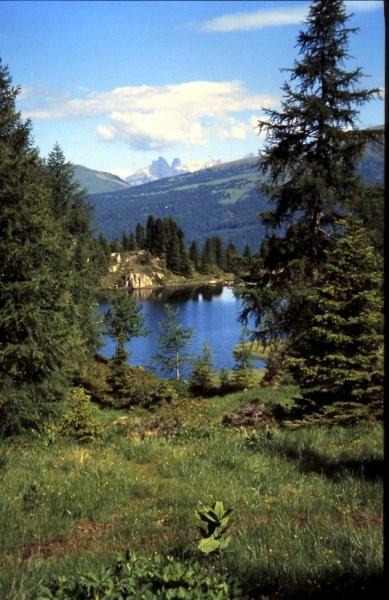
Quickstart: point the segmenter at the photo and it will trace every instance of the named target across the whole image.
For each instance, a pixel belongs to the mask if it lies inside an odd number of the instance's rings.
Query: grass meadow
[[[195,557],[239,579],[246,598],[352,598],[377,594],[381,576],[383,555],[382,522],[382,478],[383,435],[381,425],[368,423],[348,428],[315,426],[297,429],[252,430],[222,427],[222,416],[253,400],[269,403],[290,401],[296,390],[291,387],[275,389],[258,388],[221,397],[186,400],[151,412],[139,409],[128,411],[100,409],[99,416],[104,427],[101,437],[93,443],[83,445],[51,435],[3,440],[0,449],[0,600],[25,600],[37,597],[40,584],[57,575],[83,572],[109,564],[118,550],[129,549],[148,554],[158,552],[186,560]],[[231,517],[231,543],[219,557],[202,558],[197,551],[198,535],[194,509],[221,499],[226,507],[235,507]],[[174,435],[154,435],[147,423],[157,418],[161,422],[185,421]]]

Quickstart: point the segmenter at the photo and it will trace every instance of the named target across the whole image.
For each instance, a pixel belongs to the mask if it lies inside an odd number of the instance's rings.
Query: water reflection
[[[202,299],[210,302],[214,297],[221,296],[223,292],[223,284],[220,283],[212,285],[191,286],[181,287],[164,287],[152,289],[141,289],[132,291],[132,294],[139,300],[148,300],[154,302],[167,303],[171,302],[178,303],[184,303],[192,300],[197,301]]]

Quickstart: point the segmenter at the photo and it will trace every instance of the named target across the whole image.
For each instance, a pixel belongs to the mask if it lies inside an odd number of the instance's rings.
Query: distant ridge
[[[145,224],[148,216],[163,217],[172,216],[183,230],[187,241],[195,240],[201,243],[209,236],[219,235],[225,243],[232,242],[242,251],[247,243],[253,251],[257,250],[265,232],[258,218],[258,213],[268,208],[267,200],[259,190],[260,178],[258,156],[250,156],[239,160],[219,164],[197,171],[160,179],[120,191],[91,195],[90,200],[94,207],[94,227],[112,239],[121,237],[122,233],[134,230],[137,221]],[[384,173],[383,144],[369,144],[360,163],[360,172],[364,180],[371,185],[382,185]]]
[[[87,190],[88,194],[113,192],[129,188],[128,183],[112,173],[94,170],[80,165],[74,165],[74,178],[81,186]]]

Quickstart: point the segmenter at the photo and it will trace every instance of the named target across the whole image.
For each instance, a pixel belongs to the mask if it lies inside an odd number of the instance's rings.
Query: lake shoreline
[[[235,284],[237,280],[227,279],[214,278],[203,280],[195,279],[188,279],[182,282],[170,282],[164,284],[160,283],[147,286],[131,287],[123,287],[123,289],[127,289],[128,291],[135,292],[139,290],[151,290],[174,289],[182,289],[190,287],[212,286],[221,285],[229,287]],[[110,292],[120,288],[122,286],[115,286],[113,287],[100,287],[98,291],[99,293]]]

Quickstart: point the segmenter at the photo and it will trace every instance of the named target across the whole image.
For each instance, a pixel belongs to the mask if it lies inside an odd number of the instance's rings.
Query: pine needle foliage
[[[191,358],[187,350],[188,345],[193,337],[193,329],[185,327],[179,322],[178,315],[178,310],[174,310],[171,306],[165,304],[166,318],[160,322],[160,335],[158,341],[158,347],[160,351],[153,358],[156,362],[160,364],[163,371],[167,374],[174,373],[176,380],[180,380],[182,372],[182,368],[190,362]]]
[[[299,55],[291,69],[285,69],[291,77],[282,87],[283,95],[280,110],[264,109],[266,118],[258,122],[259,131],[266,131],[266,147],[260,155],[260,168],[265,180],[261,190],[269,197],[271,210],[262,214],[262,220],[269,230],[261,248],[260,256],[251,275],[254,286],[245,290],[245,308],[242,314],[243,321],[251,313],[255,314],[257,328],[263,341],[287,333],[295,318],[295,299],[304,295],[304,290],[326,259],[325,251],[333,245],[338,221],[353,201],[365,192],[357,170],[358,161],[367,143],[381,140],[382,132],[373,129],[357,130],[356,125],[360,106],[379,96],[379,88],[363,89],[358,85],[363,75],[361,68],[346,70],[349,37],[358,29],[347,27],[349,18],[342,0],[313,0],[304,28],[299,34],[297,40]]]
[[[8,69],[0,63],[0,397],[0,415],[4,431],[11,433],[25,427],[38,426],[44,413],[54,410],[54,403],[63,397],[74,373],[74,348],[80,340],[73,315],[74,303],[70,290],[72,281],[71,250],[64,230],[54,213],[44,165],[33,147],[29,122],[24,122],[14,106],[20,89],[14,86]],[[10,410],[15,404],[18,395],[17,410]]]
[[[327,260],[315,283],[305,297],[305,328],[296,330],[289,338],[289,354],[288,365],[301,388],[303,399],[298,405],[307,413],[325,414],[329,406],[333,414],[357,413],[361,406],[367,409],[363,414],[378,414],[382,408],[383,382],[383,326],[381,285],[382,281],[382,268],[381,259],[372,245],[364,228],[352,222],[347,222],[344,227],[344,235],[338,237],[336,246],[327,253]]]

